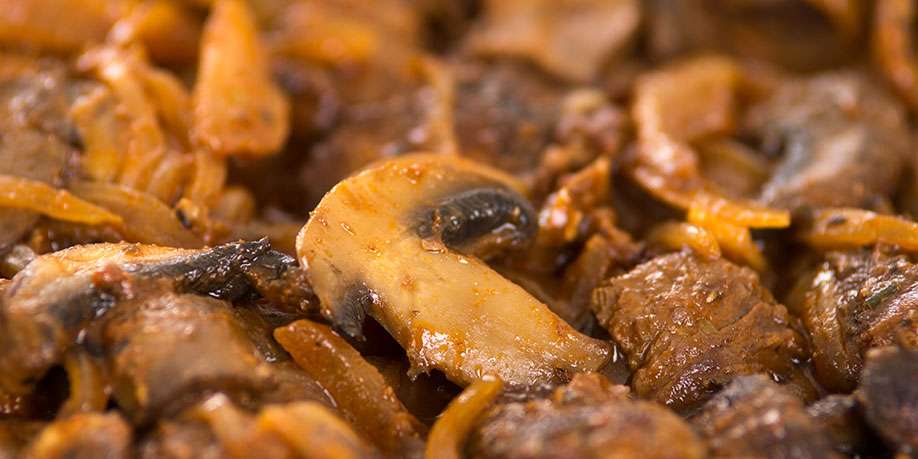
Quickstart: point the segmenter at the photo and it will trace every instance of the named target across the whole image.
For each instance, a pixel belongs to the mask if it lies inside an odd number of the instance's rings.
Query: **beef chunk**
[[[655,403],[630,400],[627,387],[611,385],[598,374],[578,374],[568,385],[557,389],[550,398],[524,402],[512,402],[497,405],[484,415],[467,448],[470,458],[699,458],[705,456],[705,448],[686,423],[672,413]]]
[[[861,76],[851,73],[837,73],[784,83],[765,103],[751,109],[747,121],[748,127],[761,141],[760,149],[767,153],[784,155],[772,177],[762,190],[761,200],[771,206],[794,210],[806,206],[827,206],[876,208],[886,201],[895,190],[909,154],[909,133],[901,105]]]
[[[763,375],[739,376],[703,406],[702,410],[691,420],[694,426],[708,442],[713,457],[780,458],[842,458],[833,451],[829,435],[807,412],[802,402],[784,387],[775,383]]]
[[[811,275],[802,277],[796,291],[800,293],[789,303],[802,317],[813,343],[813,365],[817,379],[825,387],[833,391],[846,392],[856,387],[864,355],[869,348],[899,343],[918,346],[918,266],[905,256],[897,254],[889,248],[878,247],[847,252],[831,252]]]
[[[462,153],[478,161],[515,173],[524,173],[532,170],[538,165],[544,150],[554,138],[556,126],[561,114],[561,102],[565,92],[562,86],[523,67],[507,64],[484,65],[478,64],[456,65],[456,107],[454,113],[456,137]]]
[[[624,353],[633,372],[632,387],[638,396],[653,399],[682,412],[690,411],[738,375],[766,373],[779,380],[791,382],[805,394],[810,388],[797,364],[807,357],[804,339],[796,330],[786,309],[775,301],[770,292],[761,285],[758,276],[750,269],[737,266],[723,259],[707,260],[686,251],[658,257],[638,266],[628,273],[608,280],[594,291],[592,306],[600,323],[606,328]]]
[[[807,411],[822,428],[830,438],[834,449],[838,452],[849,456],[854,455],[865,457],[873,457],[882,454],[884,450],[881,443],[865,421],[861,404],[859,404],[854,396],[834,394],[823,398],[807,407]]]
[[[918,350],[889,347],[868,351],[858,397],[865,408],[866,418],[870,424],[891,446],[905,457],[914,457],[918,452]]]
[[[101,332],[101,344],[113,380],[114,398],[135,423],[143,424],[161,415],[174,414],[212,392],[225,392],[229,394],[254,394],[271,388],[270,371],[234,316],[228,303],[206,297],[157,292],[122,304],[111,313]]]

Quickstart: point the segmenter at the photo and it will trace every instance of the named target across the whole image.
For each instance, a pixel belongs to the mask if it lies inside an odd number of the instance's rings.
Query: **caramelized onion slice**
[[[501,276],[472,254],[458,252],[455,247],[476,247],[468,242],[485,236],[512,246],[528,242],[535,230],[534,211],[514,187],[515,181],[498,171],[452,155],[410,155],[387,161],[339,183],[325,196],[297,238],[297,252],[322,303],[323,314],[348,333],[359,336],[364,315],[371,314],[407,351],[414,373],[434,368],[443,371],[450,380],[465,385],[491,373],[512,385],[525,385],[554,380],[567,373],[596,370],[609,359],[609,344],[578,333],[525,290]]]
[[[124,150],[124,158],[117,182],[136,189],[145,189],[149,182],[151,173],[165,152],[166,139],[157,118],[155,102],[146,93],[146,76],[151,70],[141,47],[118,48],[110,46],[94,49],[80,57],[78,64],[83,70],[90,71],[110,88],[118,103],[116,117],[127,119],[127,129],[122,137],[111,137],[111,142],[119,141],[116,147]]]
[[[468,386],[460,395],[453,399],[434,425],[429,435],[425,453],[425,459],[459,459],[463,457],[462,451],[466,440],[475,422],[499,394],[503,386],[502,380],[485,378],[477,381]]]
[[[375,367],[369,363],[350,345],[326,326],[306,320],[300,320],[284,327],[277,328],[274,333],[275,338],[303,369],[330,393],[341,412],[384,452],[401,457],[418,456],[423,446],[423,427],[407,410],[396,396],[394,391]]]
[[[882,73],[900,95],[913,109],[918,108],[918,65],[914,57],[915,53],[912,29],[916,12],[916,4],[911,0],[877,0],[875,4],[874,24],[872,41],[874,58],[877,62]]]
[[[100,362],[96,360],[84,348],[76,348],[67,353],[64,359],[64,368],[67,374],[68,384],[70,393],[68,398],[58,411],[57,418],[63,418],[80,412],[104,412],[109,399],[108,391],[110,390],[102,368]]]
[[[680,250],[684,247],[688,247],[700,255],[710,258],[717,258],[721,256],[720,246],[711,232],[697,225],[681,222],[665,222],[654,228],[646,237],[647,243],[669,249]]]
[[[122,185],[93,182],[77,182],[71,188],[74,194],[115,214],[123,221],[121,232],[125,240],[181,248],[198,248],[204,245],[200,238],[184,227],[178,219],[174,211],[152,195],[138,191]]]
[[[151,0],[138,4],[132,8],[131,12],[116,23],[110,33],[110,37],[119,42],[139,41],[143,43],[154,61],[180,66],[192,64],[197,56],[201,30],[196,15],[186,9],[179,3],[168,0]]]
[[[787,228],[791,223],[790,212],[786,210],[763,207],[754,203],[734,201],[712,193],[703,192],[695,194],[691,208],[702,208],[711,215],[721,220],[740,226],[751,228]]]
[[[638,81],[632,111],[638,130],[637,158],[631,169],[632,177],[652,195],[672,206],[682,209],[699,206],[725,222],[742,227],[779,228],[789,226],[789,213],[744,202],[732,200],[713,190],[711,185],[702,175],[698,156],[689,143],[707,137],[728,132],[734,125],[734,115],[740,71],[732,61],[718,57],[701,57],[649,74]]]
[[[880,243],[896,245],[907,251],[918,251],[918,223],[903,217],[879,214],[866,210],[851,208],[826,208],[813,211],[808,222],[799,234],[802,240],[814,247],[825,250],[850,249]]]
[[[258,451],[258,457],[269,458],[283,458],[294,457],[310,459],[371,459],[379,457],[378,452],[360,438],[350,425],[321,404],[309,401],[266,406],[256,415],[239,408],[224,394],[217,394],[185,412],[182,418],[193,421],[202,421],[207,423],[227,456],[236,459],[246,459],[252,456],[252,451]]]
[[[33,211],[60,220],[93,225],[104,224],[120,224],[123,220],[117,215],[82,199],[65,190],[57,189],[43,182],[5,175],[0,175],[0,207],[15,208]]]
[[[722,219],[711,213],[706,208],[693,205],[689,210],[687,218],[688,222],[701,227],[711,233],[726,257],[737,262],[745,264],[761,272],[767,265],[767,261],[754,241],[748,228]]]
[[[96,181],[109,182],[114,181],[122,168],[127,142],[125,132],[128,128],[126,122],[118,112],[118,101],[107,88],[98,88],[92,92],[79,97],[71,107],[70,114],[77,128],[84,147],[80,160],[81,169],[85,175]]]
[[[687,208],[693,193],[703,187],[697,156],[687,143],[705,136],[726,132],[734,124],[735,91],[740,71],[730,60],[717,57],[703,57],[670,66],[644,76],[636,83],[632,114],[637,125],[638,137],[638,155],[633,174],[638,183],[655,196],[679,208]]]
[[[127,459],[133,456],[131,451],[132,429],[118,413],[82,413],[51,423],[40,432],[20,457],[34,459],[79,458],[100,457],[100,453],[104,452],[103,457],[114,459]]]
[[[105,0],[0,0],[0,44],[54,52],[71,52],[80,50],[86,43],[100,41],[118,16],[124,12],[124,4]]]
[[[371,459],[379,457],[375,450],[356,434],[350,425],[320,404],[315,402],[301,402],[280,406],[270,406],[265,408],[256,420],[257,428],[276,433],[295,451],[298,457],[314,459]]]
[[[198,76],[193,95],[193,123],[192,138],[199,145],[224,155],[263,155],[276,152],[283,145],[289,130],[289,102],[271,78],[268,62],[260,43],[254,17],[246,2],[239,0],[219,0],[214,6],[204,30]]]

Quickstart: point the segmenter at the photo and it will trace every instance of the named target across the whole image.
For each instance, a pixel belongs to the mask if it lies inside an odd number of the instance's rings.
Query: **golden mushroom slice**
[[[526,291],[488,267],[480,258],[502,249],[523,245],[533,237],[536,223],[533,208],[520,193],[520,187],[510,176],[456,156],[419,154],[387,161],[339,183],[324,197],[297,238],[297,252],[322,303],[323,314],[345,333],[359,337],[365,314],[373,316],[407,351],[414,373],[438,368],[456,383],[466,385],[489,373],[512,385],[528,385],[553,380],[573,372],[596,370],[609,359],[609,344],[581,335]]]

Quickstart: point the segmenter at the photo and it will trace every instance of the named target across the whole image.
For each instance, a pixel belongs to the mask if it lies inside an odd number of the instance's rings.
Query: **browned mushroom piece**
[[[915,383],[918,379],[918,350],[905,348],[885,347],[868,351],[857,397],[863,405],[867,421],[886,441],[891,449],[899,453],[904,457],[910,457],[918,453],[918,387]]]
[[[34,60],[14,55],[2,54],[0,58],[0,101],[0,176],[12,176],[58,186],[63,177],[72,149],[68,144],[70,127],[66,117],[69,104],[68,93],[74,87],[73,81],[68,79],[62,63],[54,60]],[[0,207],[0,252],[4,252],[13,244],[22,238],[38,219],[38,214],[27,210]]]
[[[862,370],[864,356],[870,348],[905,343],[918,348],[918,266],[908,257],[889,247],[881,246],[873,249],[862,249],[845,252],[830,252],[808,275],[801,277],[788,304],[802,318],[812,340],[812,360],[815,376],[821,384],[832,391],[847,392],[855,388]]]
[[[309,303],[308,297],[297,297],[305,291],[299,288],[283,289],[276,288],[295,263],[291,257],[272,251],[266,240],[252,242],[232,243],[204,250],[185,250],[135,244],[102,244],[78,246],[39,257],[17,274],[0,299],[0,336],[5,352],[0,358],[0,385],[11,392],[24,393],[49,368],[60,360],[62,354],[78,337],[82,331],[116,305],[119,299],[130,295],[131,282],[158,280],[167,284],[175,291],[198,293],[231,300],[251,295],[261,287],[268,296],[281,300],[286,298],[295,310]]]
[[[853,395],[831,394],[817,401],[807,407],[807,411],[812,418],[827,434],[833,449],[839,453],[850,456],[857,455],[864,457],[870,457],[877,456],[884,452],[882,443],[864,419],[863,407]]]
[[[469,34],[467,46],[475,54],[482,56],[525,59],[539,66],[546,71],[564,79],[580,82],[588,82],[596,78],[605,64],[625,54],[638,28],[641,17],[640,3],[633,0],[606,1],[602,0],[492,0],[485,1],[483,18]]]
[[[750,109],[744,125],[750,136],[759,138],[759,149],[770,155],[783,155],[770,180],[764,185],[760,198],[767,205],[793,210],[806,206],[817,207],[830,206],[872,208],[882,207],[895,191],[909,156],[909,133],[901,104],[863,76],[852,72],[839,72],[785,82],[779,86],[774,94],[762,103]]]
[[[776,379],[794,384],[798,390],[810,397],[813,389],[804,376],[801,365],[808,355],[805,342],[784,306],[778,304],[753,271],[720,259],[710,260],[685,251],[655,258],[638,266],[626,274],[612,278],[594,291],[592,307],[601,325],[605,326],[627,358],[633,373],[631,384],[637,396],[659,401],[678,411],[690,412],[738,375],[766,372]]]
[[[646,3],[646,11],[648,34],[647,54],[658,59],[672,58],[705,50],[725,52],[741,57],[767,61],[797,70],[810,71],[842,63],[860,42],[862,7],[863,3],[816,0],[777,0],[773,1],[719,0],[713,2],[705,0],[653,0]]]
[[[739,376],[704,405],[699,413],[692,418],[692,423],[707,442],[713,457],[784,458],[840,458],[845,457],[833,451],[828,432],[808,414],[802,402],[784,386],[777,384],[765,375]]]
[[[298,237],[297,251],[322,304],[322,313],[347,334],[358,336],[366,313],[380,322],[406,350],[416,373],[438,368],[455,382],[465,385],[485,374],[494,374],[510,385],[525,385],[565,378],[568,373],[595,370],[606,362],[611,351],[606,343],[581,335],[522,288],[499,275],[476,256],[522,245],[531,238],[535,228],[532,206],[520,195],[515,180],[493,169],[454,156],[414,155],[388,161],[339,183],[321,202]]]
[[[118,414],[82,413],[50,423],[19,456],[25,459],[127,459],[132,457],[132,432],[129,426]]]
[[[629,399],[627,387],[613,385],[597,374],[579,374],[567,385],[556,389],[550,397],[526,402],[511,402],[494,405],[479,421],[466,450],[469,458],[706,458],[706,448],[687,423],[665,408],[654,403]]]

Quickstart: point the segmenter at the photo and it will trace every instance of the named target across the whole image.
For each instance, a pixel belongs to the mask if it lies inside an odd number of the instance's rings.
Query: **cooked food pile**
[[[0,459],[129,458],[430,458],[771,458],[918,457],[918,64],[915,54],[916,0],[0,0]]]

